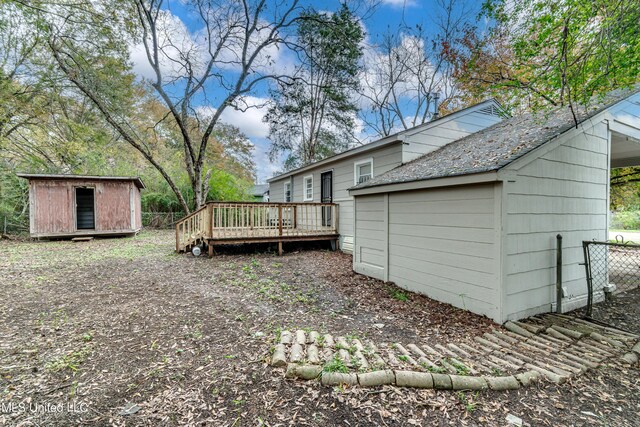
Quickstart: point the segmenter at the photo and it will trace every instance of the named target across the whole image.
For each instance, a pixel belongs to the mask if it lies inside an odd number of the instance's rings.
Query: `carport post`
[[[562,313],[562,298],[563,294],[562,289],[562,235],[558,233],[556,237],[557,241],[557,255],[556,278],[556,313]]]

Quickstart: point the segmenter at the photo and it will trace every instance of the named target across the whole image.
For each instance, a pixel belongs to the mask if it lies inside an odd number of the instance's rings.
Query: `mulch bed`
[[[131,239],[97,239],[90,242],[31,242],[4,240],[0,241],[0,404],[0,424],[15,425],[309,425],[506,425],[506,415],[516,415],[527,425],[635,425],[640,404],[638,369],[614,363],[559,387],[545,383],[515,392],[456,393],[386,387],[375,389],[321,387],[317,382],[285,380],[281,372],[268,366],[268,355],[277,329],[311,328],[323,332],[373,338],[376,342],[386,341],[443,343],[465,340],[497,326],[490,320],[351,272],[351,256],[316,248],[289,248],[285,256],[224,250],[214,260],[172,253],[172,232],[146,232]]]

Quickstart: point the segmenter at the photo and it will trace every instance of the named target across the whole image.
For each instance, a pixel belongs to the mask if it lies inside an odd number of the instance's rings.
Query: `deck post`
[[[209,228],[210,232],[209,237],[213,237],[213,233],[215,225],[215,207],[212,203],[211,205],[210,218],[209,224]]]
[[[294,230],[297,229],[297,205],[295,206],[293,206],[293,228]]]
[[[213,245],[211,241],[208,241],[208,255],[210,258],[213,257],[214,251]]]
[[[283,212],[282,205],[278,205],[278,227],[279,237],[282,237],[283,233],[283,218],[282,216]],[[283,240],[279,240],[278,243],[278,252],[280,256],[283,254],[282,241]]]
[[[176,243],[176,252],[179,253],[180,253],[180,238],[179,229],[180,225],[178,224],[177,223],[175,227]]]

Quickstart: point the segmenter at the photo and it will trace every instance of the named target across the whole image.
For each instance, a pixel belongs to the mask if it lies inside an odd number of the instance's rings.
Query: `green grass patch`
[[[89,346],[84,346],[82,349],[71,352],[57,358],[51,361],[46,365],[46,369],[52,372],[68,371],[67,370],[74,372],[78,370],[80,365],[85,361],[89,354],[91,350]]]
[[[399,288],[394,287],[390,287],[389,286],[388,291],[389,296],[399,301],[405,302],[410,300],[409,296],[407,292]]]
[[[329,373],[335,372],[340,373],[348,373],[349,371],[348,367],[344,363],[338,356],[333,356],[335,357],[324,365],[322,371]]]

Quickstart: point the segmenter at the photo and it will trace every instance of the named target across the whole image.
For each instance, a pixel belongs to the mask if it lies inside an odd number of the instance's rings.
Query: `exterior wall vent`
[[[478,112],[485,115],[496,116],[501,116],[499,109],[493,104],[491,104],[478,110]]]

